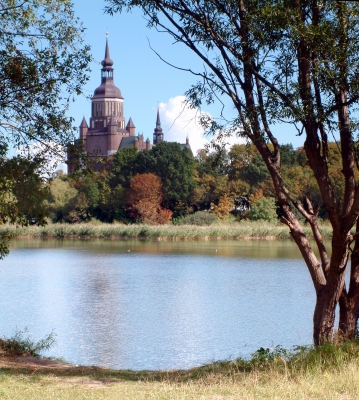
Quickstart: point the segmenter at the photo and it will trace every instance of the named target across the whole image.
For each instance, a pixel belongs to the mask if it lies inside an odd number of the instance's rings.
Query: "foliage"
[[[127,195],[128,197],[129,210],[133,217],[133,218],[137,219],[146,224],[168,224],[170,221],[173,213],[169,210],[161,207],[161,205],[163,198],[162,184],[160,179],[152,173],[147,173],[145,174],[137,174],[130,180],[130,188]]]
[[[255,221],[262,220],[270,222],[274,222],[278,220],[278,217],[276,213],[276,202],[274,198],[270,198],[264,197],[251,206],[251,209],[249,213],[248,218]]]
[[[73,137],[72,118],[65,115],[70,102],[81,93],[81,89],[87,80],[88,64],[91,59],[88,46],[83,46],[82,39],[84,28],[74,16],[71,0],[3,0],[0,5],[0,174],[0,223],[10,223],[24,225],[29,223],[44,224],[46,219],[43,204],[47,190],[40,173],[46,169],[46,159],[62,154],[62,146],[66,145]],[[20,150],[22,154],[9,160],[4,158],[9,144]],[[8,253],[8,237],[0,239],[0,259]]]
[[[0,225],[7,223],[25,226],[29,224],[45,225],[46,210],[44,204],[45,200],[48,195],[48,191],[42,178],[39,171],[43,162],[41,158],[30,159],[17,156],[11,159],[0,158]],[[9,253],[8,246],[11,235],[0,235],[0,260]]]
[[[109,186],[105,182],[101,181],[96,181],[100,187],[100,199],[99,203],[98,208],[94,214],[103,221],[112,222],[113,220],[122,221],[126,221],[126,190],[120,185],[118,185],[111,190]]]
[[[216,146],[210,151],[211,148],[202,149],[197,152],[196,160],[198,163],[198,170],[200,174],[209,174],[215,176],[222,176],[228,174],[229,163],[229,159],[228,154],[225,148],[220,146]]]
[[[135,147],[129,147],[116,152],[112,159],[110,163],[110,174],[108,178],[108,181],[111,188],[115,188],[116,186],[120,185],[127,188],[129,187],[129,183],[132,178],[135,174],[136,160],[139,154]],[[150,172],[148,171],[142,171],[145,172]]]
[[[211,204],[212,207],[211,212],[212,212],[217,215],[220,219],[228,218],[230,214],[230,212],[234,210],[234,205],[233,198],[231,198],[227,195],[224,195],[219,198],[218,204]]]
[[[23,331],[19,330],[16,331],[13,337],[9,338],[0,338],[0,349],[9,355],[14,356],[29,356],[40,357],[41,352],[49,350],[55,342],[55,338],[56,336],[54,332],[52,332],[43,338],[36,342],[28,334],[28,330],[26,327]]]
[[[33,160],[17,156],[11,159],[0,159],[0,191],[1,195],[0,210],[1,223],[8,223],[25,225],[35,219],[38,224],[44,224],[45,212],[44,214],[43,202],[47,196],[48,192],[40,173],[39,169],[42,164],[42,159],[36,158]]]
[[[269,179],[269,174],[266,166],[261,156],[257,155],[252,158],[251,162],[241,170],[240,178],[249,184],[251,188],[257,187],[263,182]]]
[[[70,210],[71,205],[71,201],[77,196],[78,192],[75,188],[71,187],[69,181],[60,178],[56,178],[51,181],[49,185],[50,191],[49,195],[45,202],[45,205],[50,215],[53,222],[55,222],[63,220]]]
[[[163,202],[169,209],[174,210],[177,204],[181,202],[189,202],[195,183],[193,178],[194,164],[194,160],[190,151],[186,148],[182,148],[179,143],[169,142],[162,142],[153,147],[148,153],[148,160],[147,171],[152,172],[160,178],[163,186],[163,194],[164,192]],[[144,168],[145,152],[141,152],[139,157],[142,157],[142,168]]]
[[[46,151],[51,151],[50,143],[60,143],[65,146],[73,133],[72,118],[65,115],[70,100],[80,93],[87,80],[88,64],[91,59],[88,46],[82,46],[83,27],[74,16],[72,2],[68,0],[2,0],[0,12],[0,74],[1,78],[0,99],[0,144],[11,142],[17,146],[30,146],[34,140],[48,145]]]

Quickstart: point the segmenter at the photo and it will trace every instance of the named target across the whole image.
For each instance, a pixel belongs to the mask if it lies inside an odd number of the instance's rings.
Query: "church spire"
[[[112,59],[110,58],[110,54],[108,42],[108,37],[106,33],[106,42],[105,53],[105,57],[101,64],[102,64],[103,68],[108,70],[112,69],[114,69],[110,67],[112,67],[113,63]]]
[[[157,110],[157,117],[156,124],[156,128],[161,128],[161,123],[160,119],[159,108]]]
[[[155,128],[153,136],[153,143],[154,145],[159,143],[162,142],[163,142],[163,131],[161,127],[161,124],[159,111],[159,107],[158,106],[157,113],[156,128]]]
[[[106,34],[105,57],[101,63],[102,67],[101,72],[101,85],[96,89],[94,93],[93,100],[99,98],[112,98],[123,99],[120,89],[114,85],[114,71],[113,66],[114,62],[110,57],[110,52],[107,34]]]

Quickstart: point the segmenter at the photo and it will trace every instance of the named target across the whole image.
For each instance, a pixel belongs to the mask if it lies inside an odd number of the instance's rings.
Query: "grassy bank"
[[[185,371],[161,371],[153,372],[113,371],[90,367],[79,367],[52,369],[40,368],[28,368],[17,365],[0,369],[0,398],[13,399],[137,399],[179,400],[186,399],[321,399],[356,399],[359,395],[359,348],[357,344],[350,344],[335,346],[329,344],[321,348],[302,351],[289,355],[285,352],[273,352],[264,350],[258,353],[249,361],[238,360],[231,362],[214,363],[206,366]]]
[[[185,225],[150,225],[134,224],[130,225],[116,224],[93,224],[89,223],[77,224],[49,224],[44,227],[31,226],[27,227],[19,227],[8,225],[4,225],[0,226],[0,234],[9,234],[14,237],[22,237],[26,236],[39,238],[40,237],[75,237],[111,238],[149,239],[166,240],[187,240],[196,239],[200,240],[215,239],[234,239],[238,238],[253,239],[263,238],[268,239],[290,239],[289,230],[285,225],[279,223],[273,224],[262,221],[244,221],[230,224],[219,224],[207,226]],[[321,227],[325,238],[330,238],[332,233],[331,227],[328,223]],[[305,226],[305,232],[310,238],[312,234],[309,226]]]

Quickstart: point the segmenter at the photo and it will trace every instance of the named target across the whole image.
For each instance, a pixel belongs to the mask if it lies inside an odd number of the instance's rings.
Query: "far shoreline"
[[[34,238],[69,239],[96,239],[119,240],[141,240],[164,241],[193,241],[242,240],[285,240],[292,239],[288,227],[280,223],[271,223],[264,221],[241,221],[237,222],[216,224],[207,226],[187,225],[155,225],[133,224],[128,225],[117,223],[82,223],[78,224],[58,223],[55,224],[51,223],[42,227],[34,226],[21,227],[13,225],[0,225],[0,235],[6,235],[12,238],[30,239]],[[324,223],[320,226],[324,239],[331,239],[332,235],[332,231],[331,227],[328,223]],[[308,238],[313,238],[311,230],[309,226],[304,225],[303,229]]]

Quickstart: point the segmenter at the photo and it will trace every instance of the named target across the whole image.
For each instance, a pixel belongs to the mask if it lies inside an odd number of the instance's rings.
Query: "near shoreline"
[[[0,225],[0,235],[8,235],[15,238],[97,238],[127,240],[142,239],[163,241],[188,240],[227,240],[231,239],[246,240],[268,240],[289,239],[291,238],[288,227],[280,223],[274,224],[263,221],[243,221],[241,222],[227,224],[226,223],[207,226],[185,225],[151,225],[133,224],[129,225],[121,224],[90,223],[74,224],[49,224],[43,227],[32,226],[24,227],[17,227],[13,225]],[[332,230],[329,224],[321,224],[322,235],[326,239],[330,239],[332,235]],[[312,238],[312,233],[309,226],[304,226],[304,231],[308,238]]]
[[[76,366],[52,360],[24,356],[11,357],[5,354],[0,354],[0,397],[13,400],[28,399],[124,399],[128,400],[155,399],[181,400],[190,399],[224,399],[229,400],[250,399],[356,399],[359,394],[359,370],[358,359],[359,346],[356,342],[339,345],[329,344],[320,347],[303,349],[296,353],[288,354],[284,349],[259,349],[250,360],[239,360],[218,362],[187,370],[153,371],[112,370],[96,367]]]

